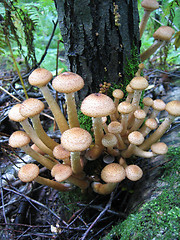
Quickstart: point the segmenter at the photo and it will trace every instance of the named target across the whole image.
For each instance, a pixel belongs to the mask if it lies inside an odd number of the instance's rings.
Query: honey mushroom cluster
[[[148,86],[147,80],[139,74],[143,66],[141,64],[136,76],[132,79],[126,89],[128,93],[127,98],[123,102],[124,93],[119,89],[115,89],[112,94],[113,99],[102,93],[93,93],[87,96],[82,102],[80,107],[83,114],[92,117],[94,140],[93,144],[91,134],[80,127],[75,100],[74,93],[84,87],[84,81],[79,75],[71,72],[65,72],[56,77],[52,81],[52,85],[57,91],[65,94],[66,98],[68,113],[67,120],[52,95],[47,85],[53,76],[48,70],[40,68],[33,71],[29,77],[29,81],[32,85],[40,88],[53,114],[61,133],[60,144],[49,137],[44,130],[39,117],[44,108],[43,102],[37,99],[30,98],[19,104],[14,105],[9,112],[9,118],[13,121],[19,122],[25,131],[15,131],[10,137],[9,145],[14,148],[21,148],[25,153],[29,155],[36,161],[51,171],[52,179],[45,179],[39,176],[39,168],[34,162],[23,166],[20,170],[18,176],[23,182],[36,181],[61,191],[70,191],[73,184],[84,191],[91,185],[93,191],[99,194],[110,194],[120,182],[127,178],[131,181],[138,181],[143,175],[142,169],[136,165],[127,165],[126,160],[133,156],[148,158],[161,154],[167,153],[168,148],[166,144],[159,141],[162,136],[170,126],[174,119],[180,115],[180,101],[176,100],[170,102],[166,104],[160,99],[153,100],[146,96],[142,101],[144,106],[142,110],[140,104],[140,100],[142,93]],[[84,166],[90,161],[94,161],[100,158],[107,164],[101,171],[101,181],[97,182],[84,171]],[[160,125],[157,120],[158,114],[164,110],[168,112],[168,115]],[[111,122],[106,122],[108,117]],[[33,143],[32,147],[28,143]]]

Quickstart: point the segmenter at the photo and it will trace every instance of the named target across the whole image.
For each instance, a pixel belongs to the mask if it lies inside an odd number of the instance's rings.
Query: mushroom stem
[[[74,93],[65,93],[66,100],[67,104],[67,108],[68,120],[70,128],[76,127],[80,127],[80,126],[77,113],[76,105],[75,101],[75,97]]]
[[[52,150],[55,149],[53,148],[59,144],[56,142],[47,135],[42,126],[40,121],[39,114],[31,118],[33,125],[34,128],[36,132],[39,137],[44,143],[46,146]]]
[[[46,167],[47,169],[51,170],[52,168],[56,163],[52,161],[44,156],[33,150],[29,145],[24,145],[26,146],[22,146],[21,148],[27,155],[31,156],[31,157],[42,165]]]
[[[106,195],[111,193],[116,187],[118,183],[107,183],[103,184],[99,182],[93,182],[92,185],[93,191],[99,194]]]
[[[140,55],[140,58],[142,62],[149,58],[164,42],[164,41],[159,40],[155,40],[153,44],[146,50]]]
[[[71,157],[71,167],[74,174],[78,174],[82,173],[83,169],[80,162],[80,152],[72,152],[70,153]]]
[[[79,188],[83,189],[83,190],[88,188],[89,186],[89,182],[87,180],[83,179],[79,179],[73,176],[70,176],[67,180],[71,183],[75,185],[76,186],[80,187]]]
[[[147,22],[149,18],[150,14],[152,11],[146,10],[144,10],[144,14],[140,23],[139,30],[140,34],[140,38],[141,38],[145,29]]]
[[[55,181],[39,176],[33,180],[40,184],[45,185],[52,188],[57,190],[60,191],[64,192],[72,190],[71,189],[71,188],[67,186],[65,186],[65,185]]]
[[[102,118],[100,117],[92,117],[93,128],[94,132],[95,141],[95,145],[97,145],[103,148],[102,143],[101,141],[103,136],[104,136],[102,125]]]
[[[61,111],[59,106],[53,97],[48,87],[46,86],[42,86],[44,87],[40,87],[41,92],[43,93],[44,97],[46,100],[53,114],[59,129],[61,132],[62,133],[68,129],[69,129],[68,123],[67,122],[62,112]]]

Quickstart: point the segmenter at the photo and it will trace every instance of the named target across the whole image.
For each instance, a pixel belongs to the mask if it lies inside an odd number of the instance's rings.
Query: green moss
[[[92,128],[92,118],[85,115],[79,110],[78,113],[78,118],[80,123],[80,127],[86,130],[90,133],[93,134],[91,130]]]
[[[159,190],[163,192],[156,198],[146,203],[141,207],[140,211],[130,214],[126,220],[113,227],[109,234],[103,240],[117,239],[124,240],[139,240],[154,239],[158,240],[165,239],[178,239],[180,229],[179,225],[180,215],[180,201],[179,197],[180,193],[180,188],[178,184],[180,178],[178,174],[178,170],[180,166],[180,147],[178,148],[170,148],[167,155],[167,162],[164,167],[164,171],[163,175],[159,181],[160,185]]]

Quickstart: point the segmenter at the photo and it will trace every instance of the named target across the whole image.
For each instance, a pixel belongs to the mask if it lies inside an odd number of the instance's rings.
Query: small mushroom
[[[108,133],[104,135],[102,139],[102,142],[103,146],[107,148],[107,152],[111,155],[114,156],[118,156],[120,154],[118,149],[114,149],[115,146],[116,148],[118,141],[117,137],[113,134],[112,133]]]
[[[120,134],[122,131],[123,130],[123,126],[120,122],[116,121],[112,121],[108,126],[108,132],[114,134],[117,138],[118,142],[117,146],[119,150],[122,150],[126,148],[126,147],[125,143],[124,143],[122,138]]]
[[[77,91],[78,91],[84,87],[84,80],[77,74],[70,72],[66,72],[62,73],[53,79],[52,84],[53,88],[58,92],[64,93],[65,95],[66,100],[67,104],[67,112],[70,128],[76,127],[80,127],[77,112],[74,93]]]
[[[135,111],[134,114],[135,119],[133,125],[128,131],[128,133],[129,133],[138,129],[139,129],[139,128],[142,124],[146,116],[146,114],[144,110],[140,109],[139,109]]]
[[[157,100],[154,100],[152,106],[153,110],[149,118],[156,118],[158,116],[159,112],[165,110],[166,105],[163,100],[159,99],[155,99]]]
[[[132,181],[137,181],[142,178],[143,174],[143,172],[141,168],[139,166],[135,165],[130,165],[125,168],[126,176],[126,177]]]
[[[92,183],[92,187],[93,189],[96,193],[105,195],[109,194],[114,190],[118,183],[124,180],[125,178],[125,171],[123,167],[117,163],[112,163],[107,165],[102,169],[101,176],[102,180],[107,183],[103,184],[99,182],[94,182]]]
[[[53,114],[59,128],[61,132],[62,133],[69,128],[69,127],[66,120],[57,103],[53,97],[47,85],[52,78],[53,76],[51,72],[45,69],[41,68],[37,68],[31,73],[28,79],[30,84],[33,86],[35,86],[39,87],[45,98]]]
[[[27,183],[27,182],[31,182],[34,181],[40,184],[48,186],[62,192],[70,191],[71,189],[68,185],[62,184],[52,180],[39,176],[39,167],[37,165],[30,163],[32,164],[27,164],[21,167],[18,173],[18,178],[19,176],[20,180]]]
[[[152,130],[155,130],[158,126],[157,121],[154,119],[150,118],[146,120],[145,123],[139,130],[142,134],[144,137],[149,134]]]

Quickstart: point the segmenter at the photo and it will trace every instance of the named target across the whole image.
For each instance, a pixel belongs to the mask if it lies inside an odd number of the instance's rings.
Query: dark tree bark
[[[124,68],[126,64],[126,60],[131,58],[131,50],[135,44],[139,52],[139,18],[136,0],[120,0],[118,1],[108,0],[55,0],[55,2],[58,14],[59,23],[65,47],[69,70],[79,74],[85,79],[85,86],[79,95],[80,99],[84,98],[89,92],[97,92],[99,84],[105,81],[113,83],[123,82],[125,73]]]

